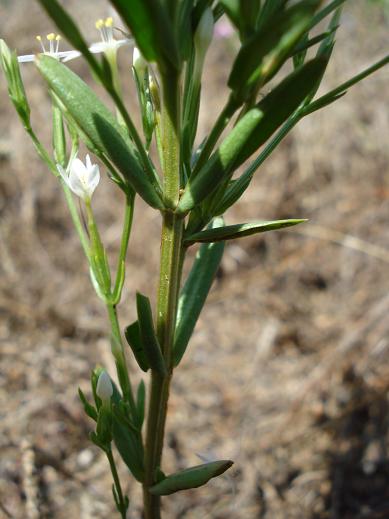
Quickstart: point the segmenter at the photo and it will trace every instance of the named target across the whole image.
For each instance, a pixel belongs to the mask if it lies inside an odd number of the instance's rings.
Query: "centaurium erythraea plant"
[[[37,55],[18,56],[0,41],[1,63],[8,85],[9,96],[38,153],[63,190],[70,214],[90,268],[92,284],[107,310],[110,326],[111,351],[115,361],[117,384],[103,368],[93,369],[91,376],[92,402],[79,390],[80,398],[86,413],[95,424],[91,439],[106,455],[113,476],[113,496],[118,513],[124,519],[131,502],[124,493],[113,453],[115,449],[131,474],[143,486],[144,518],[160,519],[162,496],[201,486],[231,468],[232,460],[211,461],[168,475],[162,469],[164,434],[171,380],[184,355],[218,269],[226,241],[304,223],[304,218],[225,224],[223,216],[243,195],[259,167],[302,118],[339,100],[351,87],[389,62],[388,54],[365,70],[319,97],[317,93],[332,54],[344,0],[253,1],[211,0],[109,0],[121,20],[121,39],[115,39],[113,18],[99,19],[95,24],[101,35],[101,42],[88,44],[73,17],[55,0],[38,0],[73,50],[59,51],[60,36],[51,33]],[[161,215],[160,274],[154,311],[147,296],[137,293],[135,299],[137,320],[124,327],[119,323],[117,311],[126,277],[126,262],[134,210],[134,200],[138,195]],[[202,91],[205,87],[203,69],[207,51],[212,41],[215,23],[228,19],[239,45],[227,82],[228,100],[208,135],[198,135],[198,120]],[[125,213],[116,270],[112,272],[92,208],[92,196],[100,181],[98,159],[123,195]],[[32,61],[46,82],[52,103],[53,121],[52,133],[53,151],[46,149],[33,129],[29,105],[19,66]],[[141,132],[135,125],[122,92],[121,83],[128,80],[128,70],[119,71],[116,56],[119,50],[133,53],[133,77],[139,101]],[[87,84],[64,63],[81,56],[87,61],[95,79],[103,86],[117,108],[115,115]],[[125,340],[130,347],[132,363],[151,376],[147,387],[143,380],[135,390],[129,374]],[[200,246],[185,282],[182,275],[188,249],[198,242]],[[78,157],[81,142],[90,150],[83,163]],[[149,150],[153,141],[157,149],[157,160]],[[74,194],[83,202],[77,205]]]

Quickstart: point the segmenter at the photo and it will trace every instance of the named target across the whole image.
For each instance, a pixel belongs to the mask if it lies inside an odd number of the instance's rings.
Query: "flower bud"
[[[0,63],[6,77],[8,85],[8,90],[10,98],[16,109],[26,129],[30,126],[30,110],[21,76],[17,57],[15,53],[10,50],[4,41],[0,39]]]
[[[110,399],[113,393],[113,388],[111,380],[109,376],[105,370],[103,370],[100,375],[97,383],[96,392],[97,395],[103,402],[104,403],[111,400]]]
[[[214,27],[214,20],[212,10],[211,8],[207,7],[204,12],[200,20],[194,35],[194,42],[196,53],[204,56],[212,40]]]

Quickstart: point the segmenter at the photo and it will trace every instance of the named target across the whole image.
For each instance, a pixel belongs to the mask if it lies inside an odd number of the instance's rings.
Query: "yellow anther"
[[[39,35],[37,35],[36,38],[37,41],[41,42],[42,40],[41,36]]]
[[[112,27],[113,25],[113,19],[112,17],[108,17],[105,21],[105,26],[108,27]]]
[[[46,38],[47,38],[48,41],[52,41],[55,40],[55,34],[53,33],[49,33],[51,34],[48,34]]]
[[[57,35],[55,39],[57,40],[55,41],[60,41],[62,39],[61,35]]]
[[[104,25],[104,20],[100,19],[98,20],[97,20],[95,25],[98,30],[100,30]]]

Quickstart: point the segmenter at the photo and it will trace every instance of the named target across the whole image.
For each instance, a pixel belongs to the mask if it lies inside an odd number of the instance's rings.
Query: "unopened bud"
[[[4,41],[0,39],[0,64],[5,74],[8,85],[8,89],[9,95],[25,127],[29,127],[30,123],[30,110],[20,72],[17,56],[15,53],[10,51],[10,50]]]
[[[196,53],[200,54],[204,56],[212,40],[214,27],[214,19],[212,9],[208,7],[205,10],[200,20],[194,35],[194,42]]]
[[[100,375],[97,383],[96,392],[97,396],[104,402],[105,402],[109,401],[113,393],[113,388],[111,380],[109,376],[105,370],[103,370]]]

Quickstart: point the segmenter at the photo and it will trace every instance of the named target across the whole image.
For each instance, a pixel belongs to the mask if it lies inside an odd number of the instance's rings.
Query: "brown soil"
[[[232,223],[257,218],[307,217],[311,222],[294,229],[229,243],[218,278],[187,354],[174,380],[169,411],[164,469],[168,472],[200,462],[197,456],[235,459],[233,470],[203,488],[171,496],[164,501],[165,518],[206,519],[383,519],[389,517],[388,402],[389,301],[388,289],[389,233],[388,70],[384,70],[349,92],[345,98],[302,123],[258,173],[250,190],[226,219]],[[0,79],[0,341],[1,347],[0,518],[114,518],[107,462],[87,438],[93,424],[83,415],[76,393],[78,385],[88,392],[89,369],[101,362],[112,372],[105,311],[90,286],[86,265],[57,183],[40,163],[7,98],[4,79]],[[381,9],[356,0],[345,11],[334,57],[323,90],[352,75],[386,53],[388,24]],[[120,310],[123,326],[134,318],[134,290],[153,296],[157,272],[160,221],[157,213],[138,201],[128,263],[128,280]],[[51,26],[34,1],[0,1],[3,37],[21,53],[31,52],[35,34],[50,32]],[[205,82],[206,96],[201,124],[201,135],[206,131],[228,92],[223,88],[233,45],[222,40],[210,51]],[[106,178],[95,196],[96,213],[111,257],[116,258],[121,227],[122,198]],[[50,119],[48,97],[32,64],[23,67],[36,130],[49,142]],[[92,39],[94,18],[107,15],[104,1],[68,2]],[[140,519],[140,489],[120,467],[132,501],[130,518]],[[80,60],[71,65],[84,77],[89,77],[87,67]]]

